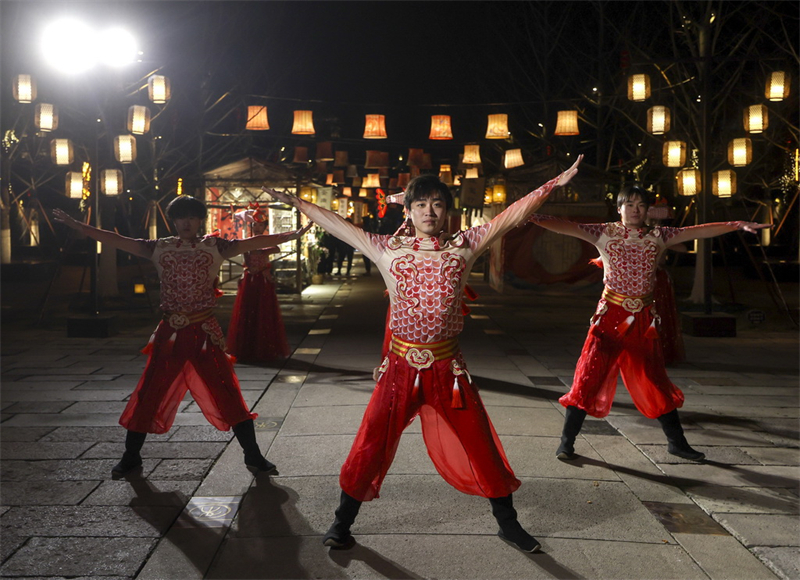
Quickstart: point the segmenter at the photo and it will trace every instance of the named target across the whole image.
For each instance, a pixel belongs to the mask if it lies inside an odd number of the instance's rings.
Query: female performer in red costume
[[[468,274],[478,255],[525,219],[545,201],[552,188],[566,184],[576,172],[580,159],[571,168],[507,208],[489,223],[451,235],[443,233],[448,209],[453,205],[449,188],[434,175],[422,175],[410,181],[403,200],[415,229],[415,236],[381,235],[365,232],[332,212],[285,193],[263,188],[268,194],[300,210],[327,231],[362,251],[375,265],[383,277],[389,291],[391,334],[389,352],[379,367],[377,383],[349,455],[340,472],[341,500],[335,518],[323,541],[325,545],[339,549],[352,547],[355,542],[350,530],[362,502],[375,499],[392,462],[403,430],[419,415],[425,444],[438,473],[451,485],[461,492],[488,498],[500,528],[499,535],[523,551],[536,552],[541,546],[518,522],[511,495],[520,485],[509,465],[500,442],[464,363],[457,340],[463,326],[461,303]]]
[[[246,269],[240,281],[236,298],[233,308],[227,336],[228,352],[242,362],[264,362],[288,356],[290,352],[280,309],[271,272],[272,265],[269,256],[280,251],[276,246],[244,253]],[[254,208],[237,213],[237,217],[252,224],[252,235],[263,235],[267,225],[267,214],[255,204]]]
[[[142,465],[141,450],[147,433],[165,433],[171,428],[180,403],[188,389],[208,421],[219,430],[226,431],[231,428],[243,449],[245,465],[253,472],[274,470],[275,466],[264,458],[256,441],[253,420],[257,415],[250,412],[242,396],[232,362],[225,352],[225,337],[212,311],[216,302],[215,281],[222,261],[240,253],[275,245],[298,238],[304,230],[230,241],[211,236],[198,236],[207,211],[202,201],[188,196],[179,196],[167,205],[166,212],[175,225],[177,236],[153,240],[133,239],[79,222],[57,208],[52,214],[56,220],[104,244],[153,261],[160,278],[162,319],[143,352],[149,356],[144,372],[120,419],[120,424],[127,429],[125,448],[122,458],[112,469],[112,475],[119,477]]]
[[[576,370],[571,390],[558,400],[567,409],[560,445],[556,453],[559,459],[573,459],[575,441],[587,413],[595,417],[605,417],[610,412],[619,372],[638,410],[647,417],[658,419],[668,440],[668,453],[697,462],[705,458],[704,454],[691,448],[685,438],[677,410],[683,403],[684,395],[667,377],[661,344],[657,330],[659,318],[655,309],[653,296],[657,265],[666,248],[696,238],[708,238],[738,230],[751,232],[769,226],[748,222],[712,223],[684,228],[664,227],[646,227],[645,222],[649,202],[646,190],[638,186],[622,188],[617,199],[617,205],[622,221],[602,224],[580,224],[542,215],[532,215],[531,221],[548,230],[580,238],[596,246],[603,263],[605,288],[595,313]]]

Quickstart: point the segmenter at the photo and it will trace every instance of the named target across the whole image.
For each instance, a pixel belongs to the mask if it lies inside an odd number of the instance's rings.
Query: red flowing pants
[[[380,488],[394,458],[401,434],[419,413],[422,424],[422,431],[427,450],[439,474],[452,486],[463,493],[485,497],[504,497],[514,492],[521,484],[510,468],[502,446],[475,387],[463,373],[456,378],[451,369],[452,357],[434,362],[431,367],[417,371],[402,357],[390,351],[388,355],[388,365],[379,379],[348,457],[341,469],[340,482],[342,490],[357,500],[366,501],[379,497]],[[454,382],[457,378],[460,391],[460,408],[453,408]],[[420,380],[418,390],[413,388],[418,371]]]
[[[220,347],[212,342],[211,337],[202,327],[205,321],[193,323],[177,331],[163,320],[156,329],[149,358],[143,374],[119,421],[122,426],[132,431],[158,434],[167,432],[171,428],[180,403],[188,389],[208,421],[219,430],[227,431],[232,426],[246,420],[255,418],[258,414],[250,413],[241,393],[238,381],[234,373],[232,362]],[[170,338],[175,335],[174,343]]]
[[[637,409],[648,418],[656,418],[682,406],[684,399],[683,393],[668,379],[658,333],[651,326],[654,318],[650,306],[633,315],[616,304],[607,302],[607,311],[599,316],[598,324],[592,324],[578,362],[571,390],[558,400],[564,407],[575,406],[595,417],[606,417],[610,411],[615,393],[618,376],[621,372],[623,381]],[[628,326],[627,322],[632,315],[634,321]]]

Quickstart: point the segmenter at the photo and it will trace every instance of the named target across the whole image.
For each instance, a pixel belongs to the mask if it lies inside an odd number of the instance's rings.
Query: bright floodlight
[[[99,33],[95,32],[86,24],[74,19],[63,19],[48,26],[43,30],[42,47],[44,58],[55,68],[66,73],[79,73],[90,69],[99,61],[110,66],[119,66],[134,62],[138,51],[135,40],[131,34],[118,28],[112,28]]]
[[[107,65],[115,67],[122,66],[134,62],[138,51],[135,40],[132,35],[128,32],[119,28],[113,28],[105,31],[98,35],[97,53],[102,61]]]
[[[42,40],[42,48],[44,57],[54,68],[67,73],[76,73],[84,71],[90,68],[95,64],[97,56],[95,50],[94,33],[86,24],[72,19],[68,19],[55,22],[44,29]]]

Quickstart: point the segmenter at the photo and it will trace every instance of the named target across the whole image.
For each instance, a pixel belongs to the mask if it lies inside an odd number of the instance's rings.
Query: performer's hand
[[[772,228],[774,224],[763,224],[752,222],[748,222],[740,221],[737,222],[738,228],[747,232],[755,233],[759,230],[767,228]]]
[[[56,208],[52,211],[52,215],[55,221],[62,223],[72,229],[80,231],[83,225],[82,223],[74,219],[61,209]]]
[[[297,202],[298,198],[287,193],[279,191],[269,188],[262,186],[261,190],[268,194],[273,198],[284,203],[293,207],[297,207]]]
[[[557,187],[566,185],[578,172],[578,168],[583,158],[583,154],[578,156],[578,157],[575,163],[568,169],[562,173],[558,180],[556,184]]]
[[[315,225],[313,221],[309,221],[305,226],[298,230],[296,230],[296,237],[299,238],[301,237],[307,232]]]

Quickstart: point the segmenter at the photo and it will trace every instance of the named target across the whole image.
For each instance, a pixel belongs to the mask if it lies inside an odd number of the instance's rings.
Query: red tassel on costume
[[[418,398],[419,389],[420,385],[420,373],[421,372],[417,371],[411,394],[412,400],[417,400]]]
[[[207,352],[207,347],[208,339],[206,335],[206,338],[203,343],[201,350],[202,354],[203,353]]]
[[[653,318],[652,322],[646,331],[644,336],[649,339],[654,339],[658,337],[656,322],[656,318]]]
[[[470,314],[471,310],[466,304],[467,303],[462,302],[462,306],[461,311],[462,309],[462,314],[465,316],[469,314]]]
[[[150,355],[152,353],[153,349],[153,344],[155,340],[155,331],[151,336],[148,342],[144,348],[140,350],[142,354]]]
[[[617,328],[617,330],[620,336],[622,336],[626,334],[635,320],[635,318],[633,315],[629,315]]]
[[[468,284],[466,284],[464,288],[464,296],[471,301],[475,301],[479,296],[472,287]]]
[[[454,383],[453,390],[451,407],[456,409],[460,409],[464,408],[464,405],[460,388],[457,377],[454,377]]]
[[[166,349],[167,354],[171,353],[176,341],[177,337],[177,332],[174,332],[170,337],[166,345]]]

